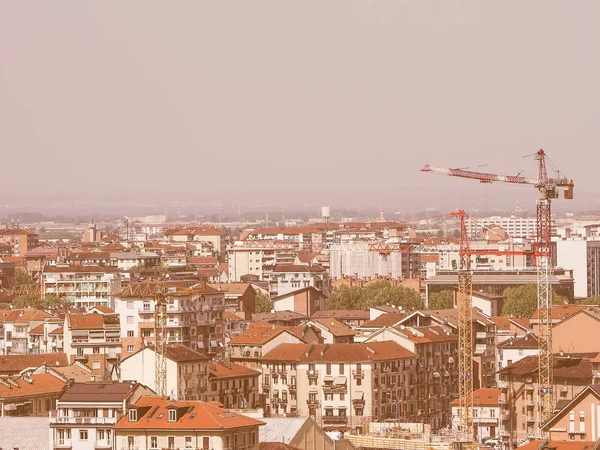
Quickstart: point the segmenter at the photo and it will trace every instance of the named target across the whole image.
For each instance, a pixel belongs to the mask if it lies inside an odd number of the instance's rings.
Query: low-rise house
[[[60,374],[53,371],[32,375],[24,374],[17,377],[10,376],[0,377],[0,416],[42,416],[47,415],[54,408],[56,400],[60,397],[67,384],[67,379]]]
[[[482,388],[473,391],[473,408],[471,415],[473,422],[475,439],[480,442],[487,438],[493,438],[498,437],[501,425],[499,397],[499,390],[496,388]],[[460,425],[459,404],[459,399],[455,399],[451,404],[452,408],[452,428],[457,431]]]
[[[260,406],[259,378],[262,372],[228,361],[215,361],[209,364],[209,389],[207,401],[217,401],[224,405],[225,408],[242,409],[256,408]]]
[[[53,317],[44,311],[31,308],[25,308],[23,309],[0,310],[0,331],[3,335],[3,339],[0,339],[0,354],[20,354],[37,353],[40,349],[39,345],[34,345],[34,341],[38,341],[29,333]]]
[[[24,371],[34,369],[42,365],[49,367],[63,367],[69,365],[68,356],[64,353],[56,353],[52,354],[42,354],[20,355],[6,355],[0,356],[0,376],[8,376],[17,375]]]
[[[365,322],[371,320],[369,311],[365,310],[329,310],[323,309],[314,313],[311,317],[311,319],[322,319],[335,318],[351,328],[355,329],[360,326]]]
[[[497,349],[498,357],[497,368],[500,370],[528,356],[534,356],[539,354],[539,344],[537,336],[531,333],[524,336],[508,340],[499,345]]]
[[[114,449],[114,427],[117,422],[125,413],[128,407],[143,395],[150,395],[155,394],[150,389],[135,382],[128,381],[124,382],[104,382],[74,383],[67,387],[56,404],[56,409],[50,412],[50,449],[67,449],[87,450]]]
[[[205,400],[207,396],[209,359],[203,354],[181,344],[168,344],[166,347],[167,383],[166,387],[168,396],[177,400]],[[154,347],[148,346],[121,360],[119,367],[118,378],[124,380],[136,380],[156,391],[155,380],[155,365],[156,355]]]
[[[554,353],[563,352],[567,353],[578,352],[600,352],[600,344],[598,340],[588,338],[591,336],[597,336],[600,332],[600,309],[593,307],[587,307],[568,316],[553,326],[552,331],[552,345]],[[580,331],[585,329],[585,334]]]
[[[355,342],[362,342],[367,339],[370,335],[379,330],[386,327],[394,327],[400,324],[402,320],[406,317],[404,314],[392,313],[385,313],[381,314],[377,314],[375,318],[364,323],[356,328]]]
[[[514,318],[503,316],[496,316],[490,318],[496,325],[496,347],[503,342],[514,338],[523,336],[531,332],[531,326],[529,318]]]
[[[260,427],[259,436],[260,446],[260,450],[295,450],[299,449],[306,450],[353,450],[356,448],[346,440],[335,440],[310,417],[280,417],[264,418],[265,425]]]
[[[165,398],[144,396],[128,409],[128,413],[119,420],[115,428],[115,449],[126,449],[151,450],[166,448],[171,449],[215,449],[258,450],[259,428],[264,422],[228,410],[211,403],[196,401],[172,401]]]

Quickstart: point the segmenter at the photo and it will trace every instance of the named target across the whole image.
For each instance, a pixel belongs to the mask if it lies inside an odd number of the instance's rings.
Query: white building
[[[50,415],[50,439],[49,450],[64,449],[90,450],[109,449],[114,448],[114,428],[117,421],[125,412],[130,403],[135,402],[142,395],[153,395],[152,391],[139,383],[125,382],[108,382],[74,383],[68,387],[57,403],[56,408]]]
[[[285,243],[257,241],[237,241],[227,250],[229,273],[229,279],[233,282],[240,282],[242,276],[249,275],[257,276],[259,280],[270,280],[270,275],[276,264],[292,264],[295,258],[294,244],[290,243]]]
[[[588,237],[576,236],[574,237],[564,238],[556,240],[556,261],[558,266],[567,269],[573,269],[574,289],[575,298],[585,298],[593,296],[600,296],[600,237]]]
[[[515,363],[528,356],[535,356],[539,354],[538,341],[536,335],[529,333],[524,336],[511,339],[503,342],[497,345],[497,354],[498,359],[496,367],[500,370],[510,365]]]
[[[206,400],[207,396],[208,372],[209,359],[200,353],[180,344],[170,344],[166,346],[167,378],[167,395],[175,400]],[[147,347],[121,360],[120,368],[120,380],[136,380],[156,391],[155,380],[155,362],[156,354],[154,348]]]
[[[497,388],[482,388],[473,392],[473,408],[472,415],[476,441],[480,442],[489,438],[496,438],[500,434],[501,421],[499,399],[499,392]],[[457,399],[451,403],[452,407],[452,428],[458,431],[460,422],[459,411],[459,400]]]
[[[481,237],[485,232],[485,228],[496,226],[502,228],[510,238],[531,238],[536,236],[536,217],[524,218],[513,216],[506,217],[496,216],[489,216],[491,217],[478,218],[477,221],[470,220],[467,224],[467,232],[470,239]],[[554,219],[552,219],[552,225],[554,229]]]
[[[320,291],[329,292],[329,277],[327,271],[322,267],[318,265],[288,265],[276,264],[273,269],[270,276],[270,291],[271,297],[275,297],[287,294],[305,288],[312,287]]]

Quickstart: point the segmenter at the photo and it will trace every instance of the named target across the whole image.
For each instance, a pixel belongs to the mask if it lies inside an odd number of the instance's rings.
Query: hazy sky
[[[219,198],[240,201],[254,197],[299,203],[388,203],[397,208],[423,206],[470,207],[460,203],[475,198],[481,207],[484,189],[477,183],[419,173],[423,164],[457,167],[508,161],[485,169],[516,173],[534,163],[519,158],[544,147],[560,169],[575,180],[577,193],[600,205],[589,193],[598,189],[600,121],[600,1],[585,1],[278,1],[0,1],[0,191],[5,202],[13,195],[99,197],[109,202],[122,197]],[[533,189],[488,187],[489,201],[534,201]]]

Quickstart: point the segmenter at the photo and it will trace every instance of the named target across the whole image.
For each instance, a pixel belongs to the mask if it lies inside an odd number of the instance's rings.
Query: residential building
[[[105,382],[73,383],[66,388],[56,404],[56,408],[50,413],[50,450],[67,449],[88,450],[114,449],[114,427],[120,417],[124,415],[129,405],[135,402],[143,395],[150,395],[154,393],[142,384],[127,382]]]
[[[365,310],[332,310],[322,309],[311,315],[311,319],[323,319],[334,318],[340,321],[349,327],[355,329],[360,326],[365,322],[371,320],[369,311]]]
[[[256,292],[250,283],[221,283],[217,284],[209,284],[208,286],[219,291],[224,291],[225,309],[238,314],[246,320],[250,320],[255,311],[255,304]]]
[[[501,316],[489,317],[496,325],[496,344],[497,346],[506,341],[517,337],[521,337],[531,332],[531,324],[529,318],[520,318]]]
[[[266,424],[260,427],[259,434],[260,450],[294,450],[298,449],[307,450],[355,450],[355,447],[346,440],[335,440],[320,427],[312,417],[273,417],[260,419]]]
[[[574,294],[576,298],[585,298],[593,296],[600,296],[600,237],[582,236],[558,239],[555,243],[556,247],[556,264],[560,267],[572,269],[575,286]]]
[[[203,400],[207,398],[209,360],[207,356],[181,344],[167,344],[165,357],[167,369],[166,376],[166,389],[169,396],[176,400]],[[122,380],[135,380],[147,386],[152,390],[156,390],[155,381],[156,365],[156,355],[154,347],[146,347],[122,359],[119,366],[118,378]]]
[[[119,316],[115,314],[101,314],[97,313],[87,314],[73,314],[65,315],[63,327],[63,341],[64,351],[72,362],[78,361],[88,365],[96,376],[106,376],[111,373],[121,356],[120,325]]]
[[[270,292],[272,297],[277,297],[304,288],[312,287],[323,292],[328,292],[330,288],[329,283],[329,278],[326,269],[318,265],[290,265],[278,264],[274,266],[270,276]]]
[[[260,406],[260,392],[259,385],[261,372],[230,361],[215,361],[209,364],[208,394],[207,401],[217,401],[224,405],[225,408],[242,409],[256,408]]]
[[[0,244],[5,244],[10,245],[12,255],[19,256],[23,256],[31,249],[37,246],[38,242],[38,235],[28,230],[15,228],[0,229]]]
[[[429,424],[434,429],[451,425],[451,413],[450,402],[457,398],[458,388],[458,374],[456,358],[458,339],[457,335],[440,326],[429,326],[413,327],[401,325],[395,328],[386,327],[372,334],[364,343],[369,345],[376,342],[392,341],[416,355],[416,373],[414,379],[411,383],[410,399],[413,405],[407,417],[411,421],[415,421]]]
[[[110,306],[110,292],[111,282],[118,277],[118,269],[112,266],[60,265],[54,266],[46,266],[42,273],[44,294],[53,294],[68,299],[76,308],[87,308],[93,306]]]
[[[330,344],[337,343],[341,344],[346,343],[353,343],[354,341],[355,331],[335,318],[328,319],[311,319],[306,325],[314,325],[323,339],[325,344]]]
[[[226,233],[211,226],[206,227],[191,227],[180,229],[164,231],[166,236],[171,243],[188,243],[192,245],[196,248],[196,252],[200,255],[202,252],[202,244],[207,243],[211,245],[222,259],[225,258],[226,242]]]
[[[489,227],[500,227],[512,238],[531,238],[536,236],[536,217],[527,218],[512,216],[491,216],[476,219],[477,221],[472,220],[468,221],[467,228],[467,233],[470,239],[481,237]],[[554,219],[551,220],[554,228]]]
[[[367,344],[281,344],[264,355],[262,368],[263,374],[263,391],[266,395],[265,416],[311,416],[326,430],[342,430],[359,425],[376,417],[406,418],[417,413],[417,404],[413,400],[416,389],[417,366],[416,355],[393,342],[375,342]]]
[[[525,439],[534,439],[540,436],[540,412],[538,407],[540,403],[539,394],[539,363],[538,356],[529,356],[504,368],[499,371],[500,380],[499,382],[502,425],[502,434],[504,445],[514,444]],[[554,383],[551,390],[554,400],[554,404],[566,400],[571,400],[581,392],[592,380],[592,370],[591,355],[586,357],[575,355],[554,355]]]
[[[550,312],[553,326],[561,322],[571,316],[581,311],[586,310],[595,315],[600,315],[600,309],[596,306],[590,306],[579,304],[566,304],[562,305],[553,305]],[[539,334],[539,310],[537,310],[532,316],[530,320],[532,330],[537,334]]]
[[[245,450],[258,450],[258,431],[263,422],[220,407],[214,404],[197,401],[172,401],[165,398],[144,396],[128,408],[128,413],[117,422],[115,429],[115,448],[122,449],[154,450],[163,448],[176,449],[205,449],[224,450],[228,449]]]
[[[482,291],[472,291],[472,306],[476,308],[482,312],[485,316],[490,317],[498,316],[501,314],[504,301],[504,297],[500,295],[489,294]],[[456,294],[454,302],[456,308],[457,300],[457,296]]]
[[[235,241],[229,248],[227,252],[227,258],[229,273],[229,279],[233,282],[243,281],[242,277],[249,275],[253,275],[259,280],[270,281],[272,270],[278,264],[293,264],[296,252],[296,244],[290,242],[272,241],[247,240],[245,241]]]
[[[600,310],[596,308],[588,307],[569,316],[554,325],[552,329],[552,346],[555,353],[561,352],[570,353],[576,352],[581,353],[600,352],[600,343],[594,339],[590,339],[590,336],[597,336],[600,332]]]
[[[12,288],[14,284],[15,274],[15,268],[16,266],[14,262],[3,262],[0,255],[0,289],[8,289]]]
[[[537,336],[534,334],[530,333],[523,336],[517,337],[503,342],[497,346],[498,360],[497,365],[498,371],[529,356],[537,356],[539,353],[539,342]]]
[[[35,339],[29,333],[53,316],[43,311],[32,308],[21,309],[0,310],[0,332],[2,335],[0,339],[0,354],[26,354],[39,352],[39,346],[34,346]]]
[[[46,371],[48,372],[33,375],[23,374],[17,377],[0,377],[0,416],[41,416],[48,415],[50,410],[54,408],[56,400],[59,398],[67,384],[67,379],[60,374],[53,371]]]
[[[499,392],[497,388],[482,388],[473,391],[473,408],[471,413],[474,429],[474,436],[477,442],[481,442],[487,438],[494,438],[498,436],[500,431],[501,423],[500,415]],[[457,431],[460,425],[459,404],[459,399],[455,399],[451,404],[452,408],[452,428]]]
[[[252,319],[253,322],[263,322],[278,326],[287,327],[294,327],[305,323],[308,319],[308,317],[300,313],[287,310],[285,311],[279,311],[259,313],[253,314]]]
[[[117,252],[110,254],[110,257],[120,271],[128,271],[137,268],[149,268],[159,266],[161,259],[158,254],[151,252]]]
[[[6,355],[0,356],[0,377],[9,376],[17,376],[25,371],[35,369],[40,366],[44,365],[48,367],[63,367],[69,365],[68,356],[64,353],[54,353],[52,354],[41,354],[19,355]]]
[[[263,356],[279,345],[285,343],[299,344],[304,343],[287,329],[274,326],[268,327],[252,327],[237,336],[230,341],[231,360],[249,368],[261,369]]]
[[[311,316],[320,310],[325,308],[325,303],[326,295],[321,291],[311,286],[290,291],[272,298],[274,311],[292,311],[305,316]]]
[[[543,430],[548,433],[548,438],[557,441],[597,441],[600,437],[600,391],[600,384],[593,384],[586,387],[569,402],[564,402],[554,416],[543,426]]]
[[[249,322],[241,318],[237,315],[231,312],[226,310],[223,314],[223,328],[224,340],[225,352],[228,353],[230,348],[230,341],[235,337],[240,334],[249,327]]]

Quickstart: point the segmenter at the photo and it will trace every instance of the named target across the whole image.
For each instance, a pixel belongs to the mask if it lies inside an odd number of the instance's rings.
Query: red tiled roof
[[[260,442],[259,445],[259,450],[300,450],[299,448],[295,447],[293,447],[290,445],[279,442]]]
[[[50,332],[49,335],[60,335],[64,334],[64,330],[62,326],[61,326],[56,329]]]
[[[498,348],[513,349],[538,349],[538,339],[536,335],[531,333],[529,333],[524,336],[519,337],[507,340],[498,345]]]
[[[326,271],[322,266],[316,265],[311,266],[303,265],[288,265],[276,264],[271,271],[274,273],[295,273],[314,272],[318,273]]]
[[[209,283],[208,285],[212,288],[223,291],[228,294],[235,295],[242,295],[246,292],[248,288],[251,288],[251,285],[248,283]]]
[[[276,311],[275,313],[267,312],[261,313],[257,313],[253,314],[252,319],[254,321],[266,321],[264,322],[273,321],[288,321],[301,320],[307,317],[302,314],[291,311]]]
[[[73,383],[64,393],[60,399],[63,402],[122,402],[137,385],[129,381],[121,382],[109,381],[107,382],[85,382]]]
[[[591,358],[587,359],[576,357],[559,357],[554,355],[554,378],[563,378],[591,380],[592,376],[592,371]],[[539,359],[537,355],[532,355],[524,358],[498,371],[501,375],[522,376],[530,375],[531,376],[537,376],[539,368]]]
[[[566,305],[553,305],[551,309],[552,320],[563,320],[567,317],[580,311],[588,308],[588,305],[571,304]],[[539,319],[539,311],[536,310],[531,319]]]
[[[344,319],[349,320],[355,319],[362,320],[370,320],[370,315],[369,311],[365,310],[319,310],[311,316],[312,319],[319,318],[329,318],[331,317],[344,320]]]
[[[44,325],[42,324],[40,324],[29,332],[30,335],[34,334],[35,335],[43,335],[44,331]]]
[[[361,328],[382,328],[388,326],[392,327],[398,324],[405,316],[404,314],[383,314],[378,317],[372,320],[366,322],[361,325]]]
[[[545,444],[544,449],[555,450],[594,450],[596,442],[594,441],[549,441]],[[517,448],[520,450],[537,450],[541,447],[542,441],[540,440],[533,440],[523,446]]]
[[[499,406],[499,392],[498,388],[481,388],[473,391],[473,406]],[[459,405],[460,399],[456,399],[450,403],[452,405]]]
[[[15,380],[18,386],[15,386],[10,383],[7,385],[0,383],[0,399],[8,400],[18,398],[36,396],[47,394],[56,394],[61,392],[64,388],[66,384],[64,381],[49,373],[42,373],[44,374],[31,375],[31,383],[20,378]]]
[[[200,361],[207,361],[210,359],[203,354],[193,349],[182,344],[176,344],[168,344],[166,347],[166,358],[177,363],[181,362]],[[155,351],[154,345],[149,345],[146,347],[142,348],[122,359],[121,363],[124,361],[145,350]]]
[[[456,334],[446,332],[441,326],[411,327],[403,327],[403,325],[395,326],[395,330],[403,334],[406,338],[415,343],[446,342],[453,342],[458,340],[458,335]]]
[[[325,362],[330,361],[334,362],[341,361],[353,362],[390,360],[407,358],[417,356],[393,341],[344,344],[281,344],[262,357],[262,361],[280,361]]]
[[[100,314],[71,314],[67,317],[69,317],[70,329],[75,330],[104,329],[104,316]]]
[[[218,264],[218,258],[216,257],[189,257],[188,260],[188,264],[194,265],[197,264],[209,264],[214,265]]]
[[[78,265],[77,265],[71,266],[46,266],[44,269],[44,273],[115,273],[119,270],[117,267],[109,266]]]
[[[311,319],[315,322],[322,325],[324,327],[335,337],[354,336],[355,332],[349,327],[338,320],[334,318],[320,319]]]
[[[231,339],[230,344],[235,345],[263,345],[270,341],[282,333],[286,332],[285,328],[281,327],[270,328],[266,327],[261,327],[259,328],[250,328]]]
[[[28,323],[32,321],[42,321],[45,319],[51,318],[52,316],[44,311],[31,308],[24,308],[22,309],[4,310],[0,310],[0,322],[9,323]]]
[[[216,361],[209,365],[209,369],[210,381],[224,380],[227,379],[245,377],[256,377],[260,376],[261,372],[252,369],[232,362],[222,362]]]
[[[137,429],[156,430],[171,430],[175,429],[196,430],[213,430],[217,432],[245,427],[255,427],[264,425],[264,422],[226,410],[213,404],[199,401],[171,401],[162,397],[143,396],[134,404],[138,409],[138,420],[134,422],[130,421],[128,415],[124,415],[117,423],[115,428],[119,430]],[[168,422],[168,409],[177,409],[177,422]]]
[[[12,355],[0,355],[0,373],[18,373],[25,369],[33,367],[38,367],[45,363],[48,367],[63,366],[68,366],[68,359],[66,353],[53,353],[49,354]]]

